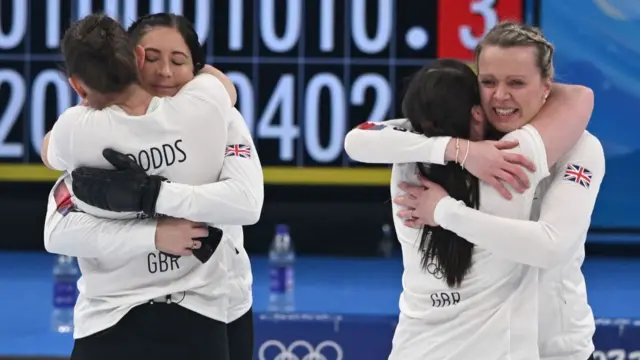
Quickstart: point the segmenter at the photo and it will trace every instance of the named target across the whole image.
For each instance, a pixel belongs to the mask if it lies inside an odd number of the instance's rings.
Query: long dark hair
[[[465,64],[457,60],[441,59],[435,61],[418,71],[410,81],[402,105],[404,116],[408,118],[414,130],[429,137],[442,136],[450,136],[469,140],[473,107],[481,103],[476,74]],[[421,236],[420,249],[422,256],[422,267],[426,270],[434,266],[442,271],[449,287],[459,286],[472,264],[473,244],[452,232],[441,227],[424,226]],[[479,205],[479,180],[453,161],[445,165],[431,165],[417,164],[421,174],[444,188],[455,199],[464,201],[467,206],[478,209]]]
[[[157,27],[164,27],[176,29],[182,37],[190,51],[193,63],[194,75],[198,73],[203,67],[205,63],[205,55],[201,45],[200,45],[198,36],[191,22],[185,16],[169,13],[156,13],[143,16],[130,25],[127,31],[133,42],[138,43],[147,32]]]

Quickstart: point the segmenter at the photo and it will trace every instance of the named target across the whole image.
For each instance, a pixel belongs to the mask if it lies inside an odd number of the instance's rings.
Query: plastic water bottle
[[[73,316],[74,308],[77,298],[77,281],[79,277],[79,270],[73,257],[62,255],[58,255],[53,270],[54,284],[53,303],[52,324],[54,332],[63,333],[68,333],[73,331]]]
[[[294,310],[294,275],[295,253],[294,247],[289,232],[289,226],[281,224],[276,226],[276,232],[269,249],[270,283],[269,305],[268,308],[270,312],[290,312]]]
[[[394,244],[395,244],[391,230],[391,226],[388,224],[384,224],[382,227],[382,237],[378,245],[378,253],[383,257],[387,258],[391,258],[394,254]]]

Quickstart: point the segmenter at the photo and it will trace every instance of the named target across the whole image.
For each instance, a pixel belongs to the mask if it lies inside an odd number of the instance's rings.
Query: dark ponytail
[[[408,118],[415,130],[429,137],[448,136],[465,139],[469,139],[471,124],[471,109],[480,103],[479,92],[476,77],[472,70],[462,62],[444,59],[436,61],[418,72],[409,83],[402,105],[404,116]],[[452,232],[441,227],[424,226],[421,236],[420,245],[423,269],[435,274],[441,272],[450,287],[459,287],[471,266],[474,245]],[[417,164],[421,174],[444,188],[452,198],[464,201],[467,206],[478,209],[479,205],[479,180],[453,161],[445,165],[431,165]]]
[[[92,14],[72,24],[63,36],[61,49],[65,60],[64,67],[69,77],[75,76],[82,80],[88,87],[102,94],[112,94],[121,92],[129,86],[138,82],[138,71],[132,44],[124,29],[117,21],[103,14]]]

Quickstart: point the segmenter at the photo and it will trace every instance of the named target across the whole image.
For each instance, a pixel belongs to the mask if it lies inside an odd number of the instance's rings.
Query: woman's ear
[[[552,83],[551,79],[547,79],[545,80],[544,81],[544,85],[545,89],[543,93],[543,102],[547,102],[546,101],[552,89]]]
[[[477,106],[472,107],[471,113],[472,111],[472,117],[474,122],[484,123],[485,119],[484,113],[481,106],[479,105],[475,105]]]
[[[139,72],[143,68],[145,61],[145,51],[143,47],[139,45],[135,45],[134,52],[136,60],[136,64]]]
[[[82,83],[76,78],[72,76],[68,78],[68,81],[70,85],[79,96],[84,100],[87,96],[87,92],[82,85]]]
[[[484,139],[485,129],[486,124],[485,117],[484,113],[480,105],[475,105],[471,110],[471,117],[472,117],[470,133],[471,137],[471,140],[478,141]]]

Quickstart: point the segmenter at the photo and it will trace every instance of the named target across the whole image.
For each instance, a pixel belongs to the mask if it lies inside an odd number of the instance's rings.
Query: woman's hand
[[[407,183],[401,183],[399,186],[401,190],[405,191],[405,194],[394,198],[393,202],[403,207],[397,214],[400,218],[405,219],[404,224],[409,227],[416,228],[420,228],[425,225],[434,226],[440,226],[436,222],[434,218],[435,209],[439,201],[448,196],[448,194],[441,186],[426,179],[420,176],[419,178],[422,185],[415,185]]]
[[[503,183],[508,184],[517,191],[524,192],[530,185],[528,177],[524,170],[525,168],[532,172],[536,170],[535,165],[529,159],[522,155],[508,152],[502,150],[515,148],[519,144],[515,141],[489,141],[473,142],[464,140],[460,140],[460,147],[458,155],[458,161],[474,176],[493,187],[506,199],[511,199],[512,196]],[[466,160],[464,155],[468,153]]]

